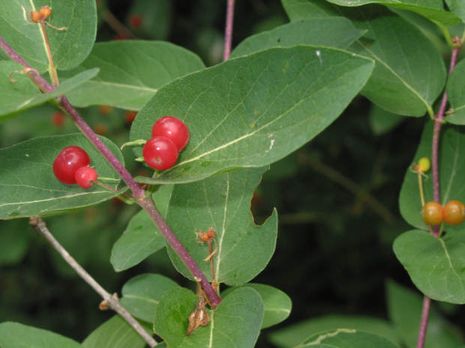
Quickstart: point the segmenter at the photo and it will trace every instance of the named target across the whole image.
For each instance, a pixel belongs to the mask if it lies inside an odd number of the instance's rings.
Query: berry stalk
[[[144,189],[136,182],[132,176],[123,165],[101,140],[98,136],[74,108],[66,97],[62,95],[59,99],[60,106],[70,115],[77,126],[83,134],[97,149],[105,158],[120,176],[131,191],[137,203],[147,212],[166,239],[170,246],[183,261],[192,274],[201,285],[207,297],[210,304],[214,309],[221,301],[221,299],[195,261],[179,241],[164,219],[158,211],[151,197],[146,195]],[[52,86],[34,69],[0,36],[0,47],[7,55],[12,60],[22,65],[30,78],[43,92],[48,93],[54,91],[54,87]]]

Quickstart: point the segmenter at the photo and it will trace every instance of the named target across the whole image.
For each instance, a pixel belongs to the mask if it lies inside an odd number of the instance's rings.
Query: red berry
[[[443,209],[444,221],[447,224],[452,225],[456,225],[460,224],[465,221],[465,205],[461,202],[457,200],[452,200],[448,202],[447,202]]]
[[[64,148],[57,156],[53,164],[53,171],[57,179],[61,182],[65,184],[72,184],[76,183],[75,176],[76,171],[80,168],[89,165],[90,159],[86,151],[81,148],[77,146],[69,146]]]
[[[53,124],[58,127],[62,127],[64,123],[65,119],[65,117],[63,113],[58,111],[53,114],[52,119]]]
[[[443,208],[441,204],[434,201],[431,201],[426,203],[423,207],[423,209],[422,213],[424,222],[429,225],[438,225],[442,223],[443,219]]]
[[[163,136],[167,137],[175,143],[179,151],[182,151],[187,144],[189,140],[189,130],[185,123],[181,120],[175,117],[171,116],[164,116],[155,122],[152,128],[152,137],[159,136]]]
[[[98,177],[97,171],[94,168],[87,166],[78,169],[75,174],[75,180],[78,185],[85,189],[86,189],[90,188],[97,179]]]
[[[143,148],[143,154],[144,160],[147,165],[154,169],[161,170],[165,170],[170,168],[176,163],[178,156],[178,150],[174,142],[169,139],[168,137],[158,136],[153,138],[146,143]]]
[[[142,22],[142,17],[139,15],[132,15],[130,18],[130,25],[134,28],[139,28],[141,26]]]

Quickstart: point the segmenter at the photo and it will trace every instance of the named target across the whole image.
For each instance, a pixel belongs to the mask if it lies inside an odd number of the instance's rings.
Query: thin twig
[[[227,0],[226,23],[225,27],[224,46],[224,52],[223,57],[224,61],[228,60],[230,56],[231,53],[232,41],[234,22],[234,14],[235,0]]]
[[[150,347],[158,346],[155,340],[125,308],[121,305],[117,296],[111,294],[102,287],[66,250],[51,233],[46,224],[40,217],[30,217],[30,223],[50,244],[60,255],[71,268],[90,286],[101,296],[106,305],[120,315],[144,340]]]
[[[86,137],[103,156],[119,175],[131,191],[136,202],[146,211],[165,238],[170,246],[181,259],[197,281],[201,284],[210,304],[214,309],[221,301],[221,299],[197,264],[196,262],[177,238],[157,209],[150,195],[146,195],[145,191],[134,179],[124,166],[118,159],[101,140],[98,136],[70,103],[66,97],[62,96],[59,100],[61,106],[72,118],[76,125]],[[44,92],[51,92],[55,89],[34,69],[0,36],[0,47],[10,58],[23,66],[28,71],[28,75],[35,84]]]
[[[130,38],[135,39],[136,37],[129,29],[114,16],[112,12],[107,9],[102,12],[102,17],[105,22],[122,38]]]
[[[370,208],[384,220],[389,223],[393,222],[395,219],[394,215],[377,199],[358,184],[334,169],[318,160],[308,156],[301,155],[299,159],[316,171],[339,185],[358,197],[363,201],[367,203]]]
[[[440,190],[439,165],[439,156],[440,134],[443,122],[446,115],[446,110],[448,102],[448,96],[446,90],[443,94],[437,114],[434,120],[434,124],[432,144],[432,169],[433,195],[434,201],[441,203]],[[430,309],[431,299],[425,295],[423,301],[423,305],[418,335],[417,348],[424,348],[428,325]],[[453,40],[453,46],[451,54],[449,69],[448,73],[451,74],[455,68],[458,60],[458,56],[461,48],[461,43],[460,38],[456,37]],[[435,225],[431,233],[437,238],[440,236],[440,227]]]

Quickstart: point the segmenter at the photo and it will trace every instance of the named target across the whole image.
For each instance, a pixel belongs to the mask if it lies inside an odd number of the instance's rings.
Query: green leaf
[[[214,67],[177,80],[161,89],[139,114],[132,126],[130,140],[145,139],[151,137],[150,130],[155,120],[163,115],[173,115],[185,121],[190,129],[191,137],[189,144],[180,156],[178,163],[172,169],[159,174],[154,178],[139,178],[141,182],[154,183],[190,182],[205,178],[225,169],[237,167],[258,167],[270,164],[286,156],[313,138],[336,119],[364,85],[372,70],[373,65],[371,61],[349,53],[333,49],[308,47],[272,49],[248,56],[230,60]]]
[[[388,12],[383,12],[384,15],[375,14],[371,17],[361,10],[356,15],[363,17],[356,23],[357,27],[368,30],[367,39],[360,39],[354,47],[361,49],[360,53],[375,60],[375,69],[370,79],[362,91],[363,95],[385,110],[397,114],[407,116],[422,116],[427,112],[432,115],[432,105],[443,89],[446,78],[446,70],[440,53],[418,28],[398,16]]]
[[[210,254],[207,245],[199,242],[196,232],[203,231],[213,228],[216,232],[214,247],[216,251],[213,260],[216,279],[219,283],[225,283],[229,285],[241,285],[251,280],[265,268],[274,253],[277,235],[277,215],[276,211],[260,226],[255,225],[253,217],[250,211],[250,203],[254,192],[267,168],[237,170],[215,176],[202,181],[185,185],[176,185],[171,200],[167,218],[169,224],[177,234],[178,238],[205,273],[210,275],[210,263],[204,260]],[[177,270],[192,280],[192,275],[173,251],[169,248],[169,255]]]
[[[324,17],[333,16],[337,15],[337,7],[324,1],[297,0],[282,0],[282,4],[288,16],[291,21],[297,21],[306,19]]]
[[[268,285],[262,284],[257,284],[251,283],[246,285],[246,287],[250,287],[257,291],[261,296],[264,307],[264,315],[262,325],[262,329],[270,327],[279,323],[285,320],[289,317],[291,310],[292,306],[292,302],[288,295],[282,291],[278,289]]]
[[[452,13],[444,10],[443,4],[442,0],[420,0],[422,1],[414,0],[326,0],[329,2],[341,6],[355,7],[370,4],[381,4],[386,6],[414,12],[423,16],[434,22],[438,22],[444,25],[451,25],[459,23],[460,19]]]
[[[441,53],[425,34],[414,25],[395,14],[380,7],[365,7],[361,9],[336,7],[326,3],[317,2],[311,3],[307,0],[285,0],[285,6],[291,20],[320,17],[343,15],[351,19],[357,28],[366,31],[365,35],[351,47],[355,52],[366,56],[375,60],[375,69],[368,82],[362,91],[363,95],[382,108],[392,113],[407,116],[422,116],[427,112],[433,114],[432,105],[443,89],[446,79],[446,71]]]
[[[128,323],[118,316],[114,316],[101,325],[86,338],[82,344],[82,348],[142,348],[146,347],[145,341],[138,334]]]
[[[0,188],[0,219],[9,219],[33,216],[42,216],[70,209],[92,205],[110,199],[118,194],[94,185],[91,189],[85,190],[76,185],[67,185],[60,183],[55,177],[52,169],[53,161],[64,146],[76,145],[85,149],[91,159],[91,163],[96,169],[100,176],[114,178],[115,182],[109,186],[116,190],[119,178],[112,168],[82,134],[70,134],[61,136],[39,137],[16,144],[12,146],[0,149],[0,177],[2,178]],[[122,162],[122,155],[117,146],[107,139],[101,138],[104,142]]]
[[[97,75],[99,69],[93,69],[84,71],[75,76],[63,81],[60,85],[54,92],[44,94],[33,84],[27,76],[21,73],[22,67],[18,64],[8,61],[0,61],[0,90],[2,91],[0,95],[0,117],[15,112],[39,105],[71,91]]]
[[[73,0],[62,0],[58,1],[46,0],[1,0],[0,5],[0,32],[5,40],[32,66],[42,72],[48,69],[48,62],[44,45],[38,24],[33,24],[30,20],[30,14],[34,7],[38,9],[44,5],[50,5],[53,10],[52,16],[46,21],[57,28],[65,27],[67,30],[58,30],[47,26],[47,31],[50,43],[51,51],[56,67],[60,70],[66,70],[76,67],[87,57],[91,50],[96,37],[96,28],[97,18],[95,0],[81,0],[77,2]]]
[[[113,246],[110,260],[116,272],[125,270],[138,264],[157,251],[165,247],[165,240],[152,220],[143,209],[131,219],[126,229]],[[162,216],[166,217],[174,185],[163,185],[152,195]]]
[[[422,299],[419,295],[408,289],[403,287],[392,281],[387,281],[387,301],[389,316],[394,325],[396,330],[407,346],[408,347],[416,347],[419,325],[419,320],[422,309]],[[425,348],[434,348],[438,347],[445,348],[457,348],[462,341],[460,337],[460,333],[451,323],[446,321],[435,308],[433,303],[433,307],[430,310],[430,314]]]
[[[303,321],[272,333],[270,336],[271,342],[279,347],[284,348],[293,347],[307,339],[309,336],[313,336],[317,333],[325,331],[334,330],[341,328],[355,329],[385,337],[387,339],[396,344],[400,343],[399,337],[394,330],[391,324],[384,320],[378,318],[365,316],[333,315],[328,315]]]
[[[465,3],[461,0],[446,0],[446,3],[451,11],[460,18],[461,18],[464,23],[465,21]]]
[[[440,239],[436,238],[426,231],[414,230],[404,233],[397,238],[394,243],[394,251],[398,259],[407,271],[410,277],[417,288],[431,299],[450,303],[461,304],[465,304],[465,232],[462,227],[462,231],[456,231],[450,232]]]
[[[465,175],[465,161],[463,161],[463,150],[465,147],[465,135],[457,127],[449,126],[442,126],[441,139],[439,151],[439,158],[441,159],[439,167],[439,175],[441,191],[441,199],[443,204],[450,200],[454,199],[465,201],[465,187],[463,184],[463,178]],[[429,227],[423,221],[421,213],[422,208],[420,199],[417,174],[412,171],[411,167],[407,168],[399,199],[400,211],[403,218],[411,225],[420,229],[429,230]],[[431,157],[431,150],[433,127],[432,122],[428,122],[425,127],[418,149],[412,161],[412,166],[422,157]],[[425,201],[429,201],[433,199],[431,170],[423,180]],[[447,231],[458,231],[464,228],[459,225],[455,226],[447,226]]]
[[[380,336],[353,329],[340,328],[340,329],[317,334],[311,337],[304,342],[296,346],[295,348],[313,347],[314,348],[374,348],[372,347],[381,348],[398,348],[398,346]]]
[[[370,111],[369,120],[370,126],[375,135],[381,135],[387,133],[400,124],[405,118],[399,115],[393,114],[380,108],[375,105],[373,105]]]
[[[36,348],[79,348],[82,346],[73,340],[52,332],[41,329],[28,326],[19,323],[9,322],[0,323],[0,347],[5,348],[33,347]]]
[[[156,309],[162,297],[168,293],[179,287],[175,282],[168,278],[157,274],[142,274],[133,278],[126,282],[122,289],[122,294],[121,303],[127,310],[137,318],[147,322],[152,323],[154,319]]]
[[[272,30],[257,34],[249,37],[239,44],[232,53],[232,57],[236,57],[275,47],[289,47],[299,45],[308,45],[346,48],[363,35],[363,31],[356,29],[348,19],[341,17],[325,17],[289,23],[278,27]]]
[[[172,291],[162,299],[156,311],[154,329],[165,341],[169,347],[195,348],[199,347],[218,348],[253,348],[258,338],[263,317],[263,305],[259,294],[253,289],[245,287],[234,290],[228,294],[214,311],[209,311],[210,323],[205,327],[200,327],[189,336],[186,335],[188,324],[188,318],[195,308],[197,297],[190,291],[182,288]]]
[[[452,109],[452,113],[447,116],[446,120],[451,123],[461,125],[465,125],[465,86],[463,82],[465,77],[465,60],[462,60],[456,67],[449,78],[447,87],[447,91],[449,99]]]
[[[199,57],[188,50],[166,42],[134,41],[115,41],[96,44],[91,54],[74,73],[87,69],[98,67],[101,71],[97,78],[84,84],[79,90],[74,91],[69,96],[72,103],[77,106],[102,105],[109,105],[132,110],[139,110],[146,102],[152,98],[159,88],[177,78],[205,68]]]

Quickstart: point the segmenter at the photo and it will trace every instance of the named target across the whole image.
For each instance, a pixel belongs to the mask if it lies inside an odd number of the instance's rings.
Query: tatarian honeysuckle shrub
[[[39,118],[44,104],[56,111],[52,122],[60,126],[69,121],[66,132],[58,136],[39,135],[0,149],[0,216],[1,220],[28,219],[76,272],[101,296],[100,310],[112,309],[118,314],[99,326],[82,343],[42,329],[15,322],[0,323],[0,347],[74,348],[157,347],[254,347],[262,330],[283,322],[291,312],[291,299],[280,289],[253,281],[268,265],[277,245],[279,212],[275,210],[257,225],[249,205],[256,189],[270,165],[294,153],[332,124],[359,95],[372,102],[373,129],[384,133],[407,117],[424,118],[424,131],[414,158],[406,169],[399,200],[401,215],[413,229],[399,235],[393,243],[394,253],[423,298],[391,280],[385,284],[389,319],[335,314],[305,321],[273,332],[268,339],[278,347],[392,348],[397,347],[458,347],[464,340],[431,304],[432,300],[455,304],[465,304],[465,224],[435,224],[422,217],[422,205],[433,200],[441,207],[452,200],[465,201],[465,136],[461,127],[465,122],[465,64],[460,55],[465,36],[465,2],[461,0],[327,0],[281,0],[290,22],[248,37],[230,51],[234,1],[228,0],[224,62],[209,67],[193,52],[165,41],[126,40],[96,43],[98,16],[95,0],[1,0],[0,5],[0,121],[7,123],[26,110]],[[119,198],[131,213],[140,206],[110,251],[105,251],[115,272],[131,269],[164,248],[174,268],[191,283],[185,288],[173,280],[157,273],[138,274],[112,295],[96,282],[54,238],[55,228],[46,226],[49,217]],[[151,138],[153,122],[170,114],[188,125],[190,140],[166,170],[134,170],[134,160],[141,158],[143,142]],[[56,180],[51,166],[61,149],[77,145],[87,153],[99,178],[88,190]],[[104,116],[113,108],[125,110],[130,129],[124,140],[105,137],[105,127],[89,127],[86,115],[96,105]],[[165,35],[168,18],[150,21],[144,6],[169,6],[138,1],[127,19],[133,33],[149,30]]]

